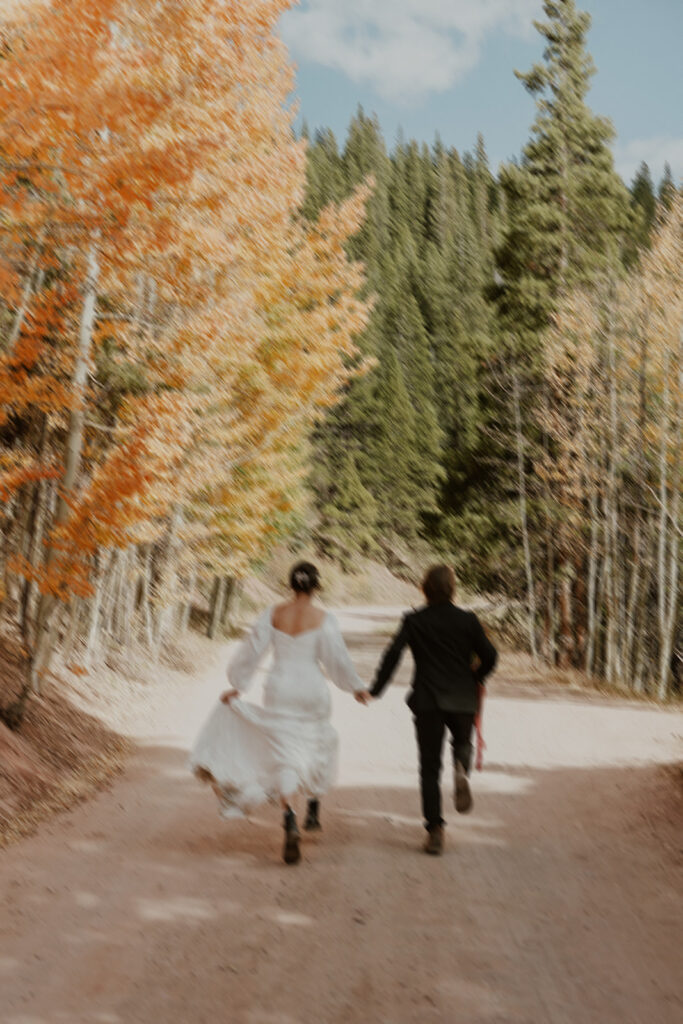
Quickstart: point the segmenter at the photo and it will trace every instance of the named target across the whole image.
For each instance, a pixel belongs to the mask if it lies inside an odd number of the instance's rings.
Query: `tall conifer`
[[[637,257],[638,251],[644,248],[649,248],[651,235],[656,220],[657,208],[657,200],[650,170],[646,162],[642,162],[633,180],[630,190],[631,196],[630,201],[633,218],[633,222],[627,244],[627,262],[631,264]]]
[[[664,172],[658,190],[658,202],[666,213],[671,210],[677,191],[674,181],[670,165],[667,161],[664,166]]]
[[[624,236],[629,223],[628,192],[614,169],[610,143],[615,133],[609,121],[592,113],[586,101],[594,66],[585,44],[591,16],[578,10],[574,0],[545,0],[543,6],[547,21],[534,23],[545,42],[543,61],[517,76],[536,99],[537,113],[520,163],[503,168],[501,179],[508,203],[508,228],[497,258],[502,282],[497,297],[502,342],[494,387],[498,392],[501,453],[507,468],[500,467],[503,480],[508,476],[513,445],[510,404],[512,389],[522,395],[517,444],[526,448],[533,467],[543,449],[546,460],[553,457],[547,430],[551,397],[544,381],[544,338],[562,299],[571,288],[589,288],[602,278],[618,275],[624,253]],[[546,477],[533,479],[530,496],[537,576],[544,582],[546,651],[551,657],[555,650],[555,629],[559,628],[561,660],[572,657],[572,581],[576,576],[571,547]]]
[[[499,254],[499,266],[504,282],[499,301],[503,329],[516,338],[516,352],[532,358],[538,352],[540,334],[549,324],[559,296],[573,286],[589,284],[617,260],[627,223],[628,198],[625,187],[614,170],[610,145],[615,133],[609,121],[592,113],[585,100],[595,68],[585,44],[591,16],[578,10],[574,0],[545,0],[543,7],[548,21],[534,23],[545,42],[543,61],[518,77],[537,102],[537,114],[520,164],[504,167],[501,178],[509,206],[509,227]]]

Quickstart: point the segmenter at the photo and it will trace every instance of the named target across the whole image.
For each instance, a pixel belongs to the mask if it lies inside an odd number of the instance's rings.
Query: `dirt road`
[[[683,1019],[681,807],[673,774],[661,766],[681,759],[681,716],[673,712],[559,691],[530,692],[499,673],[486,708],[488,765],[475,779],[475,809],[467,818],[448,811],[447,851],[441,859],[424,856],[416,784],[415,753],[409,714],[403,704],[409,657],[397,681],[380,701],[365,709],[335,692],[335,718],[342,746],[339,786],[323,803],[323,834],[306,843],[302,864],[288,868],[279,861],[281,834],[277,809],[266,808],[251,822],[222,823],[211,795],[185,772],[187,745],[222,684],[222,669],[212,665],[188,699],[167,709],[121,779],[91,802],[60,817],[0,856],[0,1020],[5,1024],[417,1024],[676,1024]],[[396,621],[377,610],[342,615],[358,666],[368,675],[384,642],[377,630]]]

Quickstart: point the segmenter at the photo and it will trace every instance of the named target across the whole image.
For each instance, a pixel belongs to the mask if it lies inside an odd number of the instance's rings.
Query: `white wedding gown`
[[[270,608],[257,619],[248,638],[240,645],[227,670],[230,683],[241,694],[228,705],[219,701],[201,730],[190,755],[190,767],[201,779],[212,782],[219,796],[223,817],[243,816],[263,802],[301,792],[311,797],[323,794],[334,781],[338,738],[330,722],[331,699],[325,674],[341,689],[351,692],[367,689],[355,671],[334,615],[327,613],[320,627],[292,636],[274,628]],[[273,662],[264,686],[263,707],[241,700],[267,650],[273,651]]]

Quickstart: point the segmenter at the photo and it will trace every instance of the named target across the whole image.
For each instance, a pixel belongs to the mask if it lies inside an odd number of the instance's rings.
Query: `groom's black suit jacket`
[[[476,713],[478,705],[478,686],[493,669],[497,659],[497,652],[487,637],[479,620],[474,612],[464,610],[450,603],[428,605],[404,616],[400,628],[384,653],[370,691],[373,697],[378,696],[387,684],[399,662],[405,647],[410,647],[414,660],[414,671],[411,691],[407,698],[408,706],[415,712],[438,709],[451,712]]]

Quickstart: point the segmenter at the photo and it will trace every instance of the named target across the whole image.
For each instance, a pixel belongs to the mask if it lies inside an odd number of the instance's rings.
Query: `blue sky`
[[[528,136],[535,106],[512,70],[526,70],[542,56],[542,39],[532,26],[532,18],[543,16],[541,0],[303,0],[282,18],[281,30],[297,68],[297,95],[301,113],[312,127],[329,126],[342,141],[349,121],[359,103],[369,112],[377,112],[388,145],[394,144],[401,126],[405,137],[432,142],[437,132],[445,143],[464,151],[473,147],[478,130],[483,132],[493,169],[501,161],[518,154]],[[677,180],[683,177],[683,76],[680,53],[683,36],[683,0],[580,0],[579,7],[590,12],[593,20],[587,43],[598,68],[588,100],[593,110],[611,119],[617,132],[615,159],[618,171],[629,181],[641,160],[647,161],[657,182],[668,159]]]

